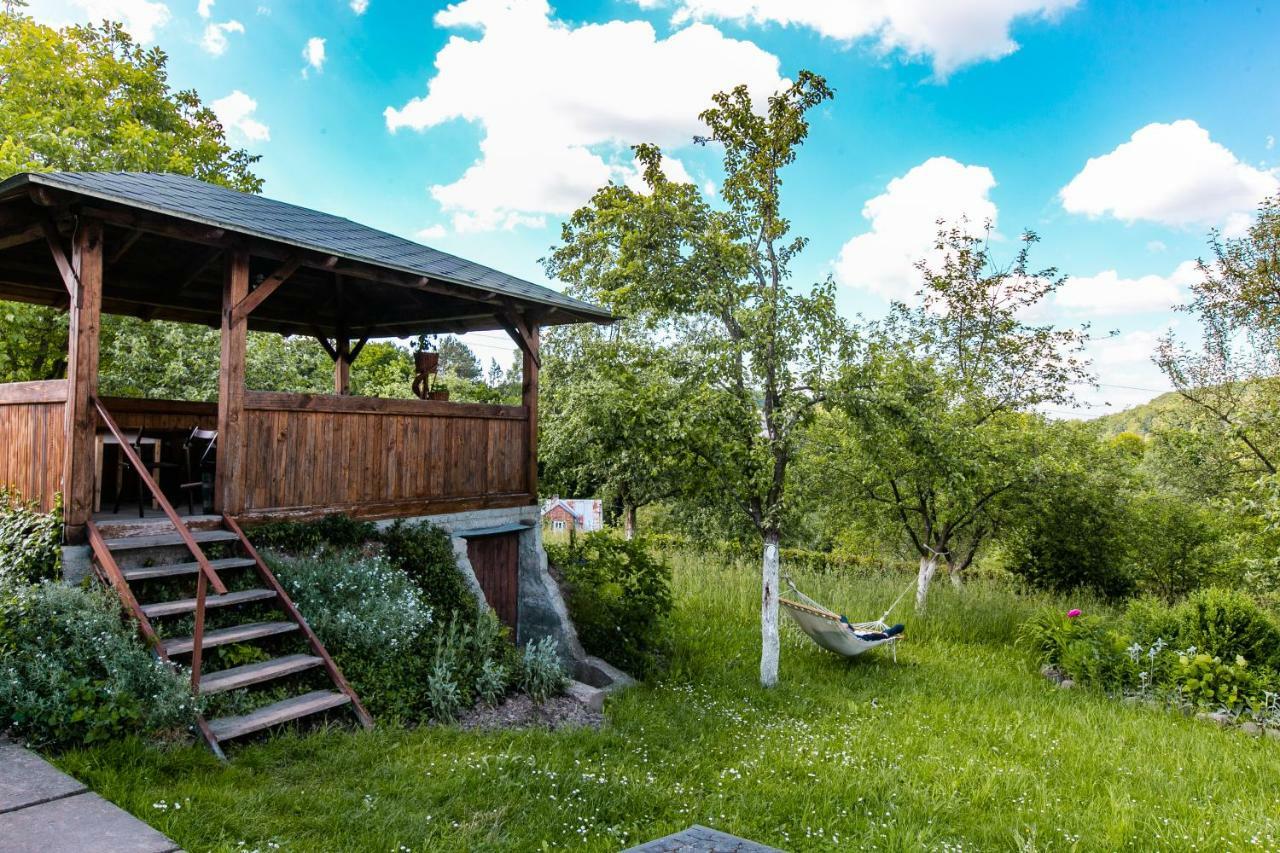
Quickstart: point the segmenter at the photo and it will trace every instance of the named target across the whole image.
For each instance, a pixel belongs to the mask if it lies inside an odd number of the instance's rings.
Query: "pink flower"
[[[1079,609],[1072,609],[1066,613],[1067,618],[1073,619],[1080,616],[1083,612]]]

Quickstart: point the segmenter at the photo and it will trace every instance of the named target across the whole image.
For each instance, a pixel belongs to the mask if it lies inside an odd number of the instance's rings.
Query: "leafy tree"
[[[772,686],[777,679],[779,550],[784,516],[786,473],[795,451],[795,435],[822,400],[843,328],[834,308],[833,284],[828,281],[803,294],[788,286],[789,266],[807,240],[790,235],[791,225],[781,212],[783,174],[808,134],[807,112],[833,96],[823,77],[802,71],[793,85],[769,97],[759,114],[745,85],[713,96],[713,105],[699,116],[711,132],[700,141],[723,147],[722,209],[713,209],[694,186],[667,180],[662,170],[660,150],[648,144],[635,147],[645,186],[643,193],[616,184],[604,187],[563,225],[562,243],[546,261],[547,271],[653,329],[654,345],[680,344],[686,357],[696,358],[696,380],[685,395],[688,426],[683,438],[709,499],[733,504],[750,521],[763,545],[761,684]]]
[[[669,354],[641,340],[628,340],[625,335],[611,335],[591,326],[568,326],[548,334],[543,350],[543,371],[540,375],[540,426],[539,457],[546,471],[544,486],[565,495],[600,495],[621,506],[626,539],[635,536],[637,509],[677,493],[688,462],[681,451],[682,387]]]
[[[216,117],[193,90],[172,91],[168,85],[167,56],[159,48],[140,48],[118,23],[54,30],[36,23],[11,4],[0,12],[0,180],[21,172],[61,170],[121,170],[177,172],[244,191],[259,192],[262,182],[251,170],[258,157],[230,146]],[[65,371],[67,322],[65,314],[46,307],[0,302],[0,382],[55,378]],[[119,318],[104,318],[104,331]],[[187,333],[198,340],[202,333],[194,329]]]
[[[1129,533],[1130,559],[1137,581],[1144,589],[1172,603],[1210,581],[1219,562],[1217,550],[1222,534],[1219,513],[1196,502],[1164,493],[1149,491],[1132,497],[1129,507],[1131,520]]]
[[[925,609],[928,589],[940,562],[944,562],[954,583],[971,564],[980,548],[1007,524],[1011,502],[1016,503],[1040,475],[1034,416],[1025,414],[1040,404],[1068,402],[1071,386],[1087,378],[1087,364],[1078,357],[1085,340],[1084,330],[1028,325],[1021,317],[1064,282],[1053,268],[1033,272],[1028,254],[1037,237],[1027,232],[1012,265],[996,267],[985,241],[954,227],[940,229],[937,247],[944,257],[941,269],[919,264],[925,282],[916,307],[895,303],[885,321],[869,326],[865,356],[847,369],[834,401],[847,420],[848,432],[837,452],[856,495],[891,518],[920,557],[916,609]]]
[[[1246,236],[1228,239],[1213,231],[1210,238],[1211,262],[1200,261],[1201,280],[1193,286],[1194,300],[1184,309],[1198,317],[1203,331],[1199,352],[1179,343],[1171,333],[1161,341],[1154,359],[1182,397],[1191,404],[1187,428],[1216,439],[1225,448],[1214,456],[1217,464],[1229,466],[1233,489],[1238,493],[1261,476],[1275,474],[1280,464],[1280,202],[1280,195],[1264,200]]]
[[[438,341],[437,348],[439,356],[439,373],[446,374],[468,381],[482,381],[484,376],[480,361],[472,350],[459,338],[453,335],[445,335]]]

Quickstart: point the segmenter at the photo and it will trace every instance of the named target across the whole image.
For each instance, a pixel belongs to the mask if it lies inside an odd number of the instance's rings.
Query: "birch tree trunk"
[[[760,671],[761,685],[770,688],[776,684],[778,673],[779,651],[778,607],[779,561],[779,532],[771,529],[764,534],[761,611],[762,649]]]
[[[624,507],[624,537],[627,541],[634,539],[636,528],[636,518],[637,510],[635,506],[627,503]]]
[[[917,585],[915,608],[917,613],[921,614],[925,613],[929,586],[937,570],[938,556],[930,554],[929,556],[922,556],[920,560]]]

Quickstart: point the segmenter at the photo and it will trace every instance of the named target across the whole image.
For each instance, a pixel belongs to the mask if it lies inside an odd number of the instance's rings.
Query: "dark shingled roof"
[[[537,303],[558,309],[556,315],[571,320],[609,322],[614,318],[604,309],[493,269],[338,216],[210,184],[191,177],[164,173],[102,172],[21,173],[0,183],[0,199],[28,185],[43,186],[142,210],[410,274],[425,276],[467,288],[506,295],[518,301]]]

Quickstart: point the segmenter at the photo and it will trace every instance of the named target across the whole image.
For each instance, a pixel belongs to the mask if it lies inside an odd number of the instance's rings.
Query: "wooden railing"
[[[255,519],[314,515],[337,512],[366,517],[386,517],[527,504],[533,499],[528,493],[527,411],[524,407],[318,395],[248,392],[245,397],[241,447],[235,470],[223,474],[236,479],[242,506],[231,514]]]
[[[36,502],[44,512],[53,509],[57,495],[62,489],[65,446],[65,404],[67,397],[67,384],[65,380],[42,381],[0,384],[0,485],[15,490],[26,500]]]

